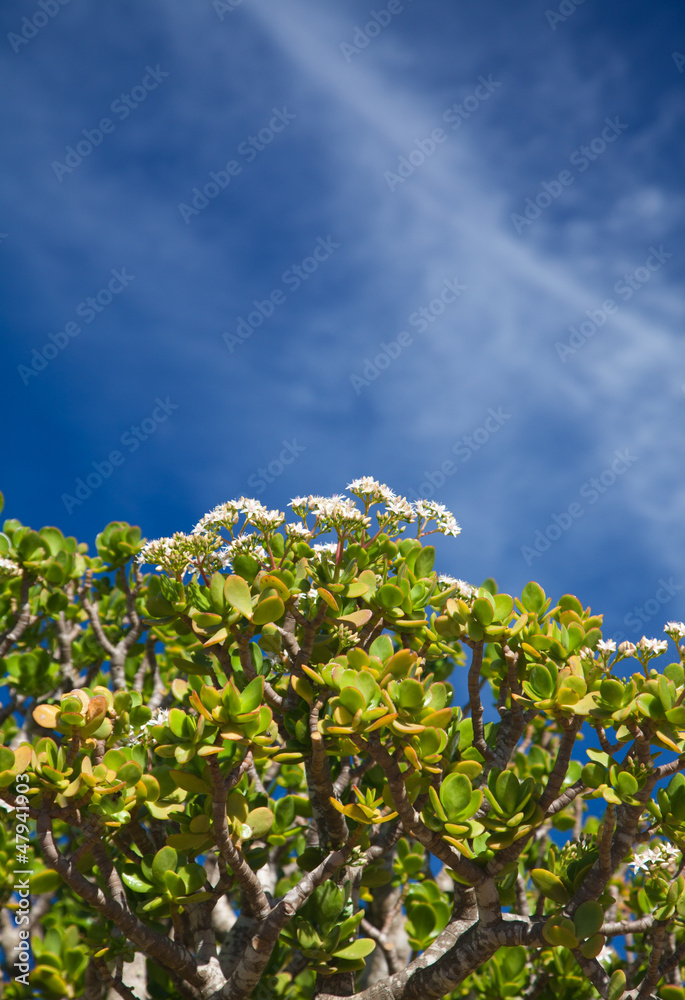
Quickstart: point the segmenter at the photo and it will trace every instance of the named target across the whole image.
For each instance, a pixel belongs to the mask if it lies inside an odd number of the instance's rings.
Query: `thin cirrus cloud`
[[[541,238],[527,243],[512,233],[506,194],[493,172],[483,171],[477,143],[464,127],[457,147],[452,143],[436,151],[397,192],[391,210],[381,196],[367,221],[364,253],[395,273],[421,261],[410,300],[404,292],[407,311],[435,293],[435,277],[457,270],[470,290],[459,304],[458,322],[439,325],[402,380],[403,393],[389,377],[374,385],[378,408],[400,422],[406,392],[428,389],[436,402],[417,417],[404,411],[412,426],[415,451],[441,454],[429,441],[453,431],[454,391],[450,392],[450,358],[462,353],[454,341],[468,339],[470,379],[458,378],[460,408],[474,415],[481,411],[482,383],[477,371],[486,371],[489,383],[502,386],[512,379],[536,390],[530,400],[519,399],[524,423],[533,422],[537,410],[549,408],[562,438],[567,420],[585,427],[585,440],[567,472],[555,470],[570,485],[582,483],[609,463],[616,448],[630,446],[641,454],[631,474],[629,507],[647,530],[654,524],[652,542],[657,543],[666,522],[683,536],[675,517],[683,487],[673,491],[673,465],[681,451],[682,375],[673,364],[680,344],[673,318],[683,319],[682,299],[674,291],[676,276],[668,277],[668,257],[657,294],[653,286],[634,290],[634,303],[625,303],[612,291],[623,266],[630,272],[643,265],[650,247],[637,233],[629,253],[601,231],[617,221],[610,173],[596,199],[582,205],[584,215],[595,214],[593,230],[581,245],[579,234],[570,231],[570,255],[563,244],[568,237],[544,217],[537,225]],[[392,165],[398,151],[408,151],[417,137],[426,137],[439,118],[426,100],[388,84],[369,61],[350,66],[331,57],[331,47],[320,38],[345,37],[340,25],[321,27],[321,13],[271,11],[255,0],[250,7],[300,72],[327,90],[339,131],[339,147],[346,150],[345,169],[378,177]],[[579,328],[588,309],[596,311],[613,295],[618,307],[608,323],[611,333],[597,332],[597,344],[585,345],[585,353],[562,364],[554,342],[569,341],[561,316]],[[619,266],[600,275],[584,273],[583,257],[592,255],[597,234]],[[659,426],[659,451],[655,455],[651,446],[658,418],[650,393],[660,384],[661,405],[672,408],[673,419]],[[618,164],[630,162],[633,147],[645,146],[645,136],[620,135],[624,147]],[[600,109],[600,79],[593,86],[585,80],[584,90]],[[677,567],[677,549],[661,551],[665,566]],[[672,488],[656,501],[654,488],[669,483]],[[556,458],[546,454],[547,483]],[[663,201],[657,193],[654,215],[663,215]],[[579,115],[585,133],[591,115]],[[659,243],[656,225],[647,235]],[[367,141],[359,143],[360,120]],[[630,186],[641,182],[636,169]],[[602,409],[603,421],[596,423],[597,408]],[[658,300],[663,290],[668,309]],[[656,123],[649,131],[665,130]],[[345,128],[356,133],[354,143]]]

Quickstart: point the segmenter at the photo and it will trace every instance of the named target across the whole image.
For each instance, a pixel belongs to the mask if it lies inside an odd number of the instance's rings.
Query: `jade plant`
[[[437,572],[430,534],[459,535],[456,519],[438,503],[406,500],[367,476],[348,485],[348,496],[294,498],[287,515],[246,497],[217,506],[188,533],[146,542],[137,527],[114,521],[96,538],[96,552],[54,527],[33,530],[10,518],[0,534],[0,895],[4,999],[249,1000],[493,998],[685,1000],[681,971],[685,954],[685,625],[670,621],[664,638],[617,644],[602,638],[602,618],[570,593],[553,600],[533,581],[517,597],[499,592],[492,578],[477,587]]]

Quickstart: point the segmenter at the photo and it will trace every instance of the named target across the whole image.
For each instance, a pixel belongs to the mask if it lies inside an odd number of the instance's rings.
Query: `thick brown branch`
[[[313,650],[316,637],[319,628],[325,619],[328,608],[325,602],[321,601],[314,618],[305,625],[305,635],[303,641],[294,661],[294,669],[299,671],[303,664],[309,664]]]
[[[667,922],[655,921],[652,936],[652,944],[648,960],[647,969],[639,990],[636,1000],[648,1000],[659,979],[659,964],[666,940]]]
[[[135,608],[135,602],[138,586],[131,590],[123,570],[119,579],[125,594],[128,618],[131,627],[115,645],[106,635],[101,621],[97,602],[92,602],[88,592],[93,572],[87,569],[83,585],[79,591],[81,603],[87,615],[97,642],[110,658],[110,668],[112,683],[115,691],[125,687],[126,681],[124,668],[127,655],[132,646],[137,642],[145,627]]]
[[[675,760],[667,764],[661,765],[655,769],[654,773],[657,781],[670,776],[680,771],[685,770],[685,756],[680,756]]]
[[[115,990],[118,995],[125,1000],[139,1000],[130,988],[124,984],[120,977],[111,975],[104,959],[93,958],[94,964],[102,981]]]
[[[546,813],[548,808],[558,795],[569,767],[571,757],[575,744],[577,734],[582,726],[583,716],[574,716],[564,733],[558,748],[556,760],[544,791],[539,801],[540,808]]]
[[[19,614],[13,628],[6,632],[0,640],[0,657],[4,657],[13,644],[20,638],[32,622],[29,594],[30,590],[30,582],[28,574],[25,572],[22,579],[19,602]]]
[[[494,754],[492,750],[487,744],[484,737],[483,712],[479,684],[483,658],[484,640],[473,644],[472,651],[472,660],[468,675],[468,689],[474,736],[473,743],[486,762],[493,760]]]
[[[574,957],[584,975],[597,990],[601,997],[606,998],[609,984],[609,977],[597,959],[587,959],[578,948],[572,951]]]
[[[311,756],[305,761],[305,767],[311,804],[319,835],[320,847],[329,844],[336,849],[348,841],[349,833],[344,815],[334,808],[330,801],[335,795],[330,773],[329,763],[325,753],[323,737],[318,728],[319,713],[326,700],[320,697],[311,708],[309,718],[309,725],[312,748]]]
[[[317,868],[303,876],[299,883],[282,898],[262,923],[257,933],[249,939],[246,949],[237,967],[223,989],[210,998],[210,1000],[245,1000],[252,996],[270,957],[281,931],[319,885],[333,877],[346,862],[353,848],[352,840],[342,850],[331,853]]]
[[[450,923],[433,944],[405,969],[369,988],[353,995],[349,1000],[434,1000],[438,1000],[456,989],[468,975],[490,958],[499,947],[517,945],[542,946],[541,923],[532,924],[525,919],[504,919],[490,928],[460,920]],[[317,1000],[337,1000],[332,994],[321,994]]]
[[[228,790],[215,755],[207,758],[209,773],[213,788],[213,807],[214,833],[220,853],[227,865],[235,876],[244,896],[245,903],[255,917],[260,920],[264,919],[269,912],[270,906],[260,882],[257,876],[248,865],[240,850],[235,846],[229,834],[226,809]]]
[[[575,800],[577,796],[586,790],[585,784],[580,779],[569,787],[556,799],[550,804],[546,811],[546,817],[555,815]]]
[[[599,932],[608,937],[627,934],[639,933],[643,933],[651,928],[654,922],[654,918],[652,913],[635,920],[630,920],[610,922],[604,923]]]
[[[202,985],[194,960],[187,950],[177,943],[145,926],[128,908],[124,909],[119,902],[105,894],[100,888],[89,881],[76,869],[75,865],[61,854],[55,843],[51,819],[45,810],[40,812],[37,822],[37,836],[45,860],[50,867],[57,871],[67,885],[91,907],[108,919],[112,920],[125,935],[164,967],[174,970],[190,984],[199,989]]]

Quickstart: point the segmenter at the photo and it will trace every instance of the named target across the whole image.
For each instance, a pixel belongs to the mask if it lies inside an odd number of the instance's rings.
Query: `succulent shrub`
[[[0,804],[0,935],[7,1000],[123,997],[284,1000],[352,996],[359,1000],[504,997],[579,1000],[589,997],[685,1000],[680,974],[685,948],[685,625],[667,623],[667,639],[620,644],[602,638],[602,618],[569,593],[553,600],[533,581],[516,597],[436,573],[431,533],[459,534],[455,518],[436,502],[410,502],[368,477],[349,484],[349,496],[295,498],[287,515],[246,498],[221,504],[188,533],[145,543],[138,528],[114,521],[96,539],[96,553],[52,526],[35,531],[10,518],[0,534]]]

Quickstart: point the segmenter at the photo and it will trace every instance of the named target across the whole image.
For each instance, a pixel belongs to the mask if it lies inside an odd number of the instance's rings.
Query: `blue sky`
[[[216,502],[245,494],[281,508],[295,493],[337,493],[354,477],[370,474],[410,497],[430,493],[454,512],[464,531],[439,545],[440,569],[477,583],[490,574],[513,594],[534,577],[554,596],[570,591],[606,615],[607,636],[660,635],[664,620],[685,618],[683,425],[685,417],[685,365],[683,357],[685,18],[680,4],[533,2],[415,0],[376,4],[305,0],[95,5],[76,0],[4,4],[0,17],[4,181],[0,211],[5,436],[1,457],[8,514],[33,525],[54,524],[88,542],[112,518],[139,523],[148,538],[189,528]],[[119,459],[90,495],[75,503],[77,481],[109,470],[112,451]]]

